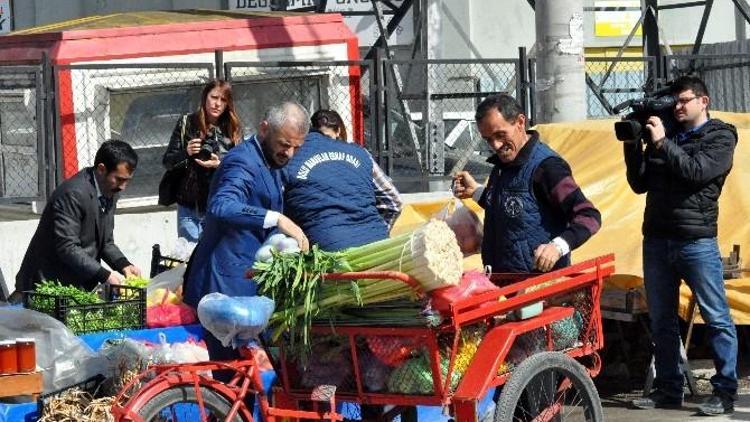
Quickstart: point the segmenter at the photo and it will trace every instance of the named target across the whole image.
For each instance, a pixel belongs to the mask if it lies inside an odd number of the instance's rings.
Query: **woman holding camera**
[[[225,80],[218,79],[210,82],[203,88],[199,110],[193,113],[184,115],[178,120],[163,158],[163,163],[168,171],[177,172],[181,175],[171,186],[177,205],[178,236],[192,242],[197,242],[201,233],[211,178],[225,153],[242,140],[240,126],[233,102],[231,85]]]

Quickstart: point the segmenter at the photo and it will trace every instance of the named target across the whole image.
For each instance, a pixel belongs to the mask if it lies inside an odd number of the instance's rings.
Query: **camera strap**
[[[186,127],[187,118],[188,114],[186,114],[182,116],[181,135],[181,140],[183,144],[183,147],[186,151],[187,145],[187,143],[185,139]]]

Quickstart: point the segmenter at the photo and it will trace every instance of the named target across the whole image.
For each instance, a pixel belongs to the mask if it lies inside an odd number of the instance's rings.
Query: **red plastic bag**
[[[498,286],[494,285],[484,273],[479,271],[469,271],[464,273],[459,285],[441,288],[430,292],[431,304],[432,309],[442,312],[448,312],[452,304],[470,297],[497,290],[499,290]]]
[[[394,367],[399,365],[412,356],[413,353],[417,347],[418,339],[402,336],[367,336],[366,341],[371,352],[378,360],[387,365]]]
[[[183,303],[176,304],[166,302],[170,292],[167,290],[162,298],[161,303],[147,307],[146,324],[148,328],[156,328],[167,327],[190,324],[194,323],[197,319],[196,313],[194,309],[188,305]]]

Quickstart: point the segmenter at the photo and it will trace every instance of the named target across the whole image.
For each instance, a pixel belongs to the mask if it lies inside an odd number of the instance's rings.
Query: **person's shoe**
[[[668,395],[659,390],[655,390],[646,397],[638,398],[633,400],[632,404],[635,408],[642,409],[680,409],[682,406],[682,397]]]
[[[727,414],[732,414],[734,411],[734,398],[729,394],[717,391],[714,391],[712,395],[703,401],[698,408],[700,414],[706,416],[713,416]]]

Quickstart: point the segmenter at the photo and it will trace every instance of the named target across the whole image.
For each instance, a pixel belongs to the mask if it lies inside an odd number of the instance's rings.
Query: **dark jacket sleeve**
[[[168,170],[186,166],[188,162],[188,156],[185,149],[186,141],[182,136],[183,132],[187,138],[188,136],[188,131],[183,129],[183,125],[186,124],[186,117],[182,116],[177,123],[170,138],[170,141],[164,154],[162,160],[164,167]]]
[[[666,163],[671,172],[686,181],[701,186],[726,173],[732,168],[733,154],[736,143],[733,133],[727,129],[710,132],[711,139],[702,143],[702,149],[692,156],[688,155],[685,150],[670,139],[666,139],[661,147],[666,156]]]
[[[541,195],[547,203],[555,210],[562,215],[567,223],[567,227],[559,235],[569,246],[571,250],[578,248],[599,230],[601,226],[601,215],[598,209],[586,198],[581,189],[573,177],[571,168],[565,160],[559,157],[551,157],[543,161],[534,173],[534,189],[538,199]]]
[[[73,271],[79,273],[82,280],[93,280],[97,282],[105,282],[111,272],[103,267],[98,261],[86,253],[81,244],[79,236],[84,211],[83,206],[84,202],[77,191],[71,190],[57,197],[52,205],[53,213],[53,233],[54,249],[57,257],[61,262],[65,262]]]
[[[104,244],[102,252],[102,258],[111,268],[121,272],[127,266],[132,265],[117,246],[114,242],[113,234],[114,228],[114,211],[113,209],[107,217]]]
[[[633,191],[637,194],[645,193],[647,190],[647,186],[646,182],[647,178],[646,169],[646,161],[642,144],[643,143],[639,141],[634,143],[623,142],[623,146],[624,158],[626,166],[626,176],[628,183]]]

